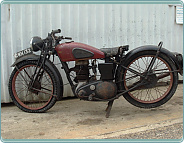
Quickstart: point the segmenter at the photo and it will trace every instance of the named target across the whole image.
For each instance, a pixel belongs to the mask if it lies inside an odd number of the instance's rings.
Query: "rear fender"
[[[58,70],[57,68],[50,60],[46,59],[45,65],[47,65],[47,66],[53,73],[54,74],[57,81],[57,87],[55,88],[59,88],[57,90],[58,94],[56,96],[57,100],[61,100],[63,96],[63,81],[61,75]],[[28,54],[30,55],[26,55],[16,59],[16,60],[11,67],[13,67],[19,63],[27,60],[36,60],[38,61],[40,56],[38,55],[32,54]]]
[[[127,53],[125,57],[125,61],[131,57],[135,54],[140,53],[138,52],[149,51],[154,51],[156,52],[159,48],[158,46],[150,45],[145,45],[147,46],[142,46],[132,50],[128,53]],[[163,49],[162,47],[160,52],[167,56],[171,60],[175,63],[176,67],[180,72],[178,73],[183,74],[183,65],[181,65],[174,53],[173,53],[168,50],[164,48]]]

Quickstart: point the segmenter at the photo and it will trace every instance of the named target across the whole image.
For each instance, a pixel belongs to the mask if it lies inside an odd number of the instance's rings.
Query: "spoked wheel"
[[[25,61],[20,63],[19,63],[15,69],[13,71],[10,78],[9,84],[9,88],[10,96],[14,103],[22,110],[28,112],[43,112],[49,109],[55,104],[56,100],[56,99],[53,95],[57,95],[56,84],[56,80],[53,73],[52,72],[47,66],[44,66],[41,70],[39,77],[33,84],[33,75],[36,68],[37,62],[35,61]],[[40,68],[38,66],[37,72]],[[18,68],[19,70],[16,69]]]
[[[177,87],[178,75],[176,71],[175,72],[176,68],[173,62],[167,57],[161,53],[160,53],[158,58],[156,60],[151,71],[147,76],[146,78],[143,77],[147,74],[146,70],[151,61],[151,59],[157,54],[153,51],[143,51],[145,52],[138,53],[126,61],[125,66],[132,69],[136,71],[138,73],[134,73],[126,69],[122,68],[120,76],[120,79],[122,79],[122,83],[121,81],[119,87],[123,90],[128,90],[141,82],[145,84],[143,85],[138,87],[125,94],[124,95],[125,99],[132,104],[139,107],[146,108],[152,108],[157,107],[167,102],[173,95],[174,94]]]

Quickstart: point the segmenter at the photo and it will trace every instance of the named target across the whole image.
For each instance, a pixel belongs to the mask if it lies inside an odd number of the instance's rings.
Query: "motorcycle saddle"
[[[100,51],[101,51],[106,55],[104,56],[109,57],[117,55],[119,51],[119,47],[116,47],[112,48],[101,48]]]
[[[129,45],[125,45],[125,46],[116,47],[112,48],[101,48],[100,51],[102,51],[105,55],[107,57],[115,56],[123,51],[128,51],[129,49]]]

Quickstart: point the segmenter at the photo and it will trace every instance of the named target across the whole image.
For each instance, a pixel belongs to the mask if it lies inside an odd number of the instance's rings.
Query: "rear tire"
[[[16,65],[19,70],[19,72],[15,67],[10,77],[9,84],[9,93],[12,100],[17,107],[26,112],[37,113],[39,113],[44,112],[48,110],[56,103],[56,98],[52,95],[56,95],[58,94],[57,87],[57,77],[50,68],[46,65],[41,69],[45,71],[44,72],[40,82],[37,82],[34,86],[35,90],[28,90],[29,84],[31,84],[31,78],[33,74],[37,64],[37,61],[29,60],[30,61],[25,61],[21,62]]]
[[[123,95],[126,100],[133,105],[142,108],[154,108],[162,105],[165,103],[172,97],[176,90],[178,83],[178,73],[176,72],[171,72],[172,71],[176,70],[175,64],[165,55],[161,53],[160,53],[152,69],[153,69],[153,73],[152,78],[150,75],[150,81],[148,84],[133,91],[127,92],[127,93]],[[130,68],[130,67],[140,73],[144,74],[145,71],[150,62],[151,58],[155,56],[156,55],[156,51],[142,51],[144,52],[137,53],[125,61],[124,66]],[[128,90],[140,81],[141,77],[137,76],[133,73],[121,67],[120,67],[118,71],[119,73],[117,77],[118,84],[119,90]],[[170,72],[168,74],[166,76],[166,72]]]

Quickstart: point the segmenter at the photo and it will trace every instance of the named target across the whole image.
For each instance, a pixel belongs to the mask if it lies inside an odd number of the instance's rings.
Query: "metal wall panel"
[[[10,74],[13,69],[9,66],[14,62],[13,53],[28,47],[29,47],[29,41],[32,36],[39,36],[43,38],[47,36],[47,33],[54,29],[62,28],[62,35],[72,37],[74,41],[85,43],[97,47],[97,48],[118,46],[128,44],[130,45],[130,50],[142,45],[151,44],[157,44],[161,39],[164,43],[164,47],[172,51],[183,53],[183,25],[176,24],[175,19],[175,6],[152,4],[151,5],[145,4],[88,4],[61,4],[49,5],[45,4],[41,5],[35,4],[36,5],[24,4],[2,4],[1,21],[1,102],[10,102],[8,90],[8,82]],[[72,93],[69,84],[65,88],[64,96],[70,96]],[[67,82],[64,72],[60,71],[66,84]],[[70,66],[74,65],[71,62]]]

